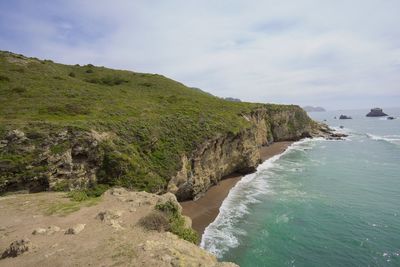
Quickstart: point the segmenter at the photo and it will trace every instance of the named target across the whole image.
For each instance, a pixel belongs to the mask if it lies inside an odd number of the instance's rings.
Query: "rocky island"
[[[190,219],[183,215],[179,201],[199,199],[214,185],[233,173],[245,174],[253,172],[263,159],[263,149],[281,141],[294,141],[309,137],[322,137],[341,140],[343,135],[333,133],[327,126],[311,120],[303,109],[294,105],[279,105],[226,101],[159,75],[116,70],[90,65],[65,65],[6,52],[0,52],[0,192],[0,255],[0,266],[83,265],[127,266],[223,266],[212,255],[196,246],[200,237],[191,227]]]
[[[389,116],[386,113],[385,114],[381,108],[375,108],[371,109],[369,113],[365,115],[368,117],[376,117]]]

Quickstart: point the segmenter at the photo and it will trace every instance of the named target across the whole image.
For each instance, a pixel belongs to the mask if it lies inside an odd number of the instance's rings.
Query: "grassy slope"
[[[113,172],[120,172],[119,180],[111,182],[151,190],[164,186],[168,178],[175,173],[178,168],[180,155],[184,152],[190,152],[202,141],[219,133],[236,132],[249,124],[239,115],[249,112],[261,104],[229,102],[189,88],[180,83],[156,74],[145,74],[128,71],[114,70],[102,67],[57,64],[47,60],[42,61],[34,58],[28,58],[6,52],[0,52],[0,140],[6,131],[17,128],[46,134],[61,128],[74,127],[86,130],[93,129],[115,133],[119,138],[106,148],[105,166],[101,171],[104,179],[112,178]],[[14,160],[13,155],[6,154],[0,152],[0,161],[5,158]],[[18,164],[30,159],[17,158]],[[270,105],[269,108],[281,108],[276,105]],[[36,157],[32,154],[27,156]]]

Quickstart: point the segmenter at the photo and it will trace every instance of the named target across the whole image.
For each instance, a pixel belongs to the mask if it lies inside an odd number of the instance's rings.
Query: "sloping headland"
[[[197,200],[204,196],[210,187],[219,183],[221,179],[233,174],[246,174],[254,171],[262,161],[262,149],[280,141],[295,141],[305,137],[322,136],[331,136],[330,130],[325,126],[312,121],[300,107],[293,105],[260,104],[226,101],[159,75],[109,69],[104,67],[57,64],[49,60],[41,60],[7,52],[0,52],[0,194],[69,191],[76,203],[98,198],[108,187],[123,187],[137,192],[142,191],[159,195],[169,192],[174,194],[179,201]],[[195,244],[197,237],[190,227],[183,226],[181,214],[174,209],[166,211],[167,224],[154,230],[161,232],[169,231]],[[25,246],[17,232],[28,236],[30,229],[20,230],[18,224],[10,224],[0,229],[7,229],[2,236],[0,249],[7,253],[8,242],[15,240],[14,247]],[[39,241],[35,249],[27,249],[20,257],[34,257],[32,253],[44,253]],[[127,242],[123,255],[138,257],[134,244]],[[82,246],[91,246],[91,238],[80,238]],[[73,250],[63,249],[73,257],[77,254]],[[171,266],[158,257],[161,266]],[[165,220],[157,217],[156,226]],[[16,208],[14,214],[16,219],[20,211]],[[96,205],[106,205],[101,200]],[[74,217],[72,212],[66,219]],[[35,194],[28,196],[35,199]],[[178,217],[179,225],[175,224]]]

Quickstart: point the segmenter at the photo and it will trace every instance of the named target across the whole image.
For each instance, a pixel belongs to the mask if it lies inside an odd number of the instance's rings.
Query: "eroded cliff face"
[[[312,121],[302,109],[296,106],[288,106],[291,108],[283,109],[273,109],[261,108],[254,111],[250,114],[243,115],[243,118],[247,120],[251,123],[250,127],[241,131],[237,134],[230,133],[218,136],[213,139],[207,140],[198,146],[198,148],[189,155],[182,155],[182,167],[175,177],[170,180],[168,186],[168,191],[173,192],[180,201],[199,198],[205,193],[210,186],[218,183],[223,177],[235,172],[246,174],[255,171],[257,166],[261,163],[260,151],[260,147],[267,145],[275,141],[294,141],[317,134],[316,124]]]
[[[104,153],[99,145],[110,137],[109,133],[99,133],[95,131],[83,131],[67,129],[52,133],[45,136],[31,133],[27,133],[18,129],[9,132],[6,136],[4,140],[0,140],[0,152],[1,156],[0,163],[0,193],[8,191],[28,190],[30,192],[37,192],[49,190],[54,191],[62,191],[70,189],[77,189],[89,187],[97,182],[96,174],[102,163]]]

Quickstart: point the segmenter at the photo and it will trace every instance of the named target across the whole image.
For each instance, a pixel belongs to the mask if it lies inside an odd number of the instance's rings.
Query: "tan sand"
[[[183,208],[183,214],[191,218],[192,220],[192,227],[201,235],[202,235],[206,227],[215,220],[219,212],[219,209],[223,201],[227,196],[229,192],[243,176],[236,173],[222,179],[219,184],[211,187],[205,194],[203,197],[195,201],[186,201],[180,203]],[[276,142],[269,146],[263,147],[260,150],[261,157],[263,161],[267,160],[273,156],[281,153],[285,151],[289,145],[294,142]]]

